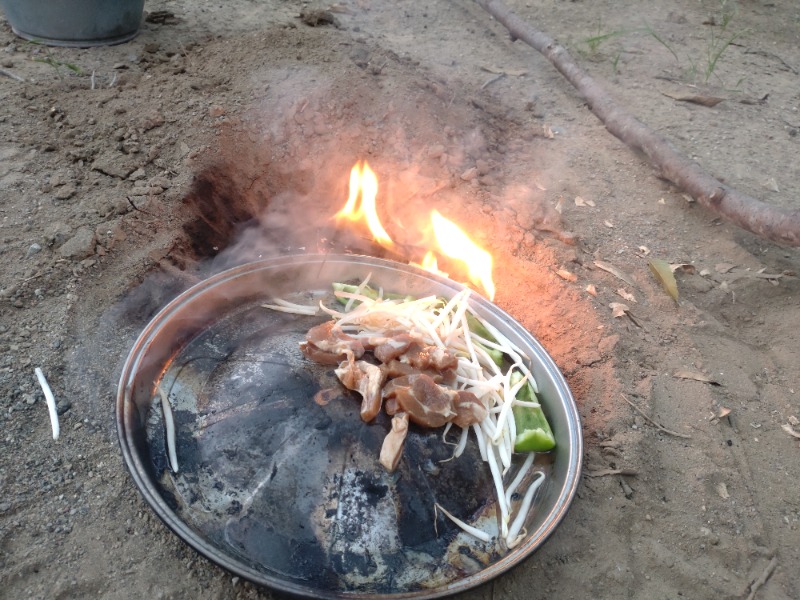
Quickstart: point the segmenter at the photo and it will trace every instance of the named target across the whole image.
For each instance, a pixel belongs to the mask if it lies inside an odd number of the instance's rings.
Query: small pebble
[[[42,249],[41,245],[37,243],[32,243],[29,247],[26,253],[26,258],[28,258],[40,252]]]

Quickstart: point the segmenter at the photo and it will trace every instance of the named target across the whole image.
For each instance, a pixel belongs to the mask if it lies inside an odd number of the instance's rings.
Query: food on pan
[[[430,428],[444,427],[445,436],[454,426],[461,429],[452,457],[462,455],[471,430],[475,435],[483,460],[488,463],[496,488],[502,538],[510,549],[524,538],[524,519],[545,473],[533,470],[533,453],[551,451],[556,441],[536,396],[537,388],[523,352],[489,323],[470,310],[470,289],[464,289],[448,300],[433,296],[418,298],[389,295],[368,286],[369,277],[359,285],[334,284],[334,296],[345,306],[333,308],[320,304],[320,310],[333,318],[310,329],[300,347],[306,357],[318,363],[336,366],[335,373],[345,387],[361,395],[360,418],[369,423],[383,410],[393,418],[379,457],[382,466],[392,472],[401,461],[403,444],[410,424]],[[512,468],[513,453],[529,453],[509,486],[504,485],[504,477]],[[436,506],[464,530],[476,536],[475,529]],[[269,306],[290,310],[288,302],[275,300]],[[518,487],[528,486],[520,501]],[[301,307],[302,314],[309,314],[309,307]]]

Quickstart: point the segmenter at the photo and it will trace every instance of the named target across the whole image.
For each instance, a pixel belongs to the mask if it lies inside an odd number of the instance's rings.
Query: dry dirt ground
[[[585,470],[574,505],[552,538],[522,565],[492,582],[458,596],[463,600],[498,598],[747,598],[756,579],[770,575],[754,592],[758,599],[800,598],[799,442],[783,427],[800,417],[800,254],[726,225],[656,176],[648,163],[606,132],[565,80],[536,52],[516,41],[473,2],[345,0],[314,27],[298,18],[306,3],[274,0],[147,0],[150,17],[135,40],[115,47],[84,49],[47,48],[21,40],[0,20],[0,139],[0,596],[7,598],[277,598],[225,572],[190,550],[153,516],[121,462],[114,421],[115,388],[122,362],[135,337],[159,306],[202,276],[253,256],[315,250],[331,214],[343,203],[349,166],[366,157],[379,176],[390,225],[435,206],[489,247],[496,259],[497,301],[540,339],[567,377],[580,409],[586,443]],[[792,0],[514,1],[509,5],[522,17],[559,40],[620,103],[719,178],[767,202],[800,209],[800,7]],[[42,367],[60,403],[61,438],[54,442],[34,367]],[[679,303],[670,298],[647,267],[651,257],[692,266],[676,270]],[[672,98],[688,94],[724,98],[712,108]],[[245,223],[256,224],[258,243],[237,238]],[[630,315],[612,316],[613,302],[628,304]],[[598,262],[619,269],[627,280],[598,267]],[[659,431],[649,419],[684,437]],[[636,475],[601,474],[626,468]]]

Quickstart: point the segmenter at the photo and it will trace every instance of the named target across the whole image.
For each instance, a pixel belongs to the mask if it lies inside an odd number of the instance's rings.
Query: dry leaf
[[[608,228],[614,228],[614,226],[612,222],[608,220],[604,220],[604,225]]]
[[[729,415],[732,411],[732,410],[726,407],[721,407],[717,415],[717,418],[721,419]]]
[[[712,107],[723,101],[724,98],[709,96],[686,94],[671,94],[663,91],[662,94],[675,100],[680,101],[688,102],[701,105],[708,107]]]
[[[664,198],[660,198],[657,204],[664,205],[666,204],[666,200]]]
[[[608,305],[612,310],[612,316],[615,318],[621,317],[626,315],[630,309],[626,304],[613,302]]]
[[[793,415],[792,415],[787,418],[787,419],[790,425],[795,426],[796,426],[800,425],[800,419]]]
[[[800,439],[800,433],[793,429],[793,428],[790,424],[786,423],[786,424],[782,425],[782,429],[785,431],[790,435],[795,438]]]
[[[715,269],[718,273],[723,274],[730,272],[737,265],[726,263],[720,263],[715,266]]]
[[[688,379],[706,383],[713,385],[720,386],[719,382],[718,382],[699,372],[690,371],[686,370],[679,370],[672,374],[675,378]]]
[[[693,197],[687,194],[683,194],[681,195],[688,203],[692,203],[696,201]]]
[[[716,487],[716,491],[721,498],[726,500],[730,498],[727,488],[726,484],[724,482],[720,482]]]
[[[558,200],[554,208],[560,215],[562,213],[564,200],[563,196],[558,199]]]
[[[645,257],[646,256],[650,254],[650,250],[647,246],[641,245],[643,246],[639,246],[638,248],[642,253]]]
[[[574,201],[576,206],[580,207],[587,206],[594,207],[595,205],[594,201],[590,200],[586,200],[579,196],[576,196]]]
[[[771,191],[775,192],[779,192],[779,189],[776,181],[775,178],[771,178],[765,182],[764,183],[764,187]]]
[[[759,272],[751,275],[752,277],[770,280],[771,281],[776,281],[783,277],[783,274],[776,274]]]
[[[603,261],[595,260],[594,265],[603,270],[612,274],[629,285],[635,288],[635,285],[632,279],[629,275],[610,264]]]
[[[620,288],[616,290],[617,294],[624,299],[630,302],[636,303],[637,301],[633,295],[622,288]]]
[[[536,188],[542,191],[547,191],[547,190],[546,186],[545,188],[535,177],[531,179]]]
[[[596,297],[597,297],[598,293],[596,288],[594,284],[588,284],[586,288],[586,292],[590,294],[591,296]]]
[[[542,128],[542,135],[546,138],[550,139],[554,139],[555,136],[550,126],[543,123]]]
[[[684,272],[695,274],[696,268],[694,265],[687,263],[677,263],[675,264],[670,264],[670,268],[674,274],[675,270],[680,270]]]
[[[675,302],[678,302],[678,291],[677,284],[669,264],[665,261],[653,258],[649,260],[649,266],[653,274],[661,283],[665,290]]]
[[[565,280],[573,282],[577,281],[577,275],[568,271],[564,269],[560,269],[556,272],[559,277]]]
[[[523,76],[527,74],[528,70],[518,70],[499,67],[493,66],[481,66],[481,69],[490,73],[497,74],[512,76]]]

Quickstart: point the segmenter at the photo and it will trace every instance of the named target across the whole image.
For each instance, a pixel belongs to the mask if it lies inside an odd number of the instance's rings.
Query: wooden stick
[[[639,408],[636,404],[631,401],[625,396],[621,394],[622,398],[644,418],[648,422],[655,427],[663,432],[673,436],[679,437],[687,439],[691,439],[691,435],[679,433],[668,429],[664,427],[660,424],[655,421],[651,418]]]
[[[751,583],[749,595],[747,596],[747,600],[753,600],[757,592],[766,582],[772,574],[777,565],[777,557],[773,557],[770,561],[765,569],[759,577]]]
[[[26,80],[22,77],[12,72],[5,69],[0,68],[0,76],[4,76],[15,80],[24,83]]]
[[[631,469],[601,469],[603,470],[589,471],[585,472],[586,476],[591,477],[598,477],[615,475],[632,476],[638,476],[638,471]]]
[[[565,49],[544,33],[535,29],[514,14],[499,0],[474,0],[509,30],[513,40],[520,39],[544,55],[583,97],[591,110],[603,123],[610,132],[631,148],[644,153],[663,178],[668,180],[693,197],[707,209],[729,220],[746,230],[772,241],[796,247],[800,245],[800,210],[790,210],[770,205],[730,187],[703,171],[697,163],[680,154],[669,141],[620,108],[596,81],[576,64]]]

